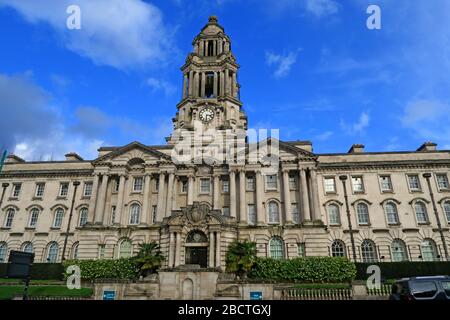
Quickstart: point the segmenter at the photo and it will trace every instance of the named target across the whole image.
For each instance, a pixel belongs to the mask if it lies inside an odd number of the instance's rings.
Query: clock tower
[[[188,56],[185,63],[181,68],[183,75],[182,101],[177,105],[177,112],[173,120],[174,132],[167,140],[169,144],[175,144],[182,140],[181,136],[195,135],[195,131],[212,132],[217,136],[247,131],[247,118],[242,109],[242,104],[240,100],[240,86],[238,82],[238,72],[239,66],[231,49],[231,40],[225,33],[223,28],[218,22],[217,17],[211,16],[209,21],[195,38],[193,42],[193,51]]]

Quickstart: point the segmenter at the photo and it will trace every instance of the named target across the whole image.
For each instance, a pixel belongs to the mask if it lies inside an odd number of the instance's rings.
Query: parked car
[[[450,276],[426,276],[422,277],[418,277],[404,278],[396,281],[392,286],[390,300],[450,300]]]

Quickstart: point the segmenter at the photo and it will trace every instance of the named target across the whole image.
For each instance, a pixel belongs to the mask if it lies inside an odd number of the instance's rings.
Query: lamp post
[[[348,224],[350,235],[351,242],[353,254],[353,259],[355,263],[357,261],[356,250],[353,234],[350,212],[348,201],[348,196],[346,186],[346,180],[348,179],[347,175],[342,175],[338,177],[342,182],[343,187],[344,191],[344,194],[346,209]]]
[[[68,238],[71,225],[71,221],[72,219],[74,206],[77,190],[77,189],[80,184],[80,182],[78,181],[74,181],[73,183],[74,187],[74,191],[70,210],[69,219],[65,236],[64,244],[63,248],[62,257],[61,261],[63,262],[65,259],[65,254],[67,246]]]
[[[445,258],[448,262],[450,258],[449,256],[445,238],[444,235],[442,227],[437,208],[435,201],[434,195],[431,186],[430,178],[432,177],[431,173],[424,173],[423,176],[426,179],[431,199],[438,227],[438,228],[443,246],[444,248]]]
[[[0,210],[3,202],[3,201],[6,190],[6,189],[9,185],[9,183],[2,183],[2,188],[3,188],[0,200]]]

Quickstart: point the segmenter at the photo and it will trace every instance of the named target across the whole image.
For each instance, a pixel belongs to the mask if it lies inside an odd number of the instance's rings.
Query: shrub
[[[256,243],[244,241],[244,242],[235,241],[229,245],[228,250],[226,256],[226,271],[234,273],[240,277],[245,278],[247,274],[251,270],[254,265],[256,261]]]
[[[323,283],[339,283],[352,281],[356,275],[356,266],[346,258],[334,257],[308,257],[306,258],[298,258],[290,260],[278,260],[270,258],[257,258],[256,263],[249,275],[252,279],[266,280],[270,280],[282,282]]]
[[[143,243],[139,244],[139,251],[136,257],[136,261],[140,270],[142,276],[146,276],[155,272],[159,268],[161,267],[162,263],[165,259],[160,249],[160,247],[155,241],[148,243]]]
[[[64,262],[65,271],[69,265],[76,265],[80,267],[81,273],[81,279],[89,281],[99,279],[131,280],[139,277],[139,267],[135,258],[122,258],[124,259],[110,260],[68,260]]]
[[[384,262],[380,263],[356,263],[357,274],[356,277],[357,280],[366,280],[370,275],[366,273],[369,265],[378,265],[381,270],[381,277],[384,279],[397,279],[405,277],[424,276],[446,275],[450,275],[450,262]]]

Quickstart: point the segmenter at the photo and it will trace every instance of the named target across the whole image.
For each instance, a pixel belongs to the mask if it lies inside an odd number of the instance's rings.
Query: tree
[[[155,272],[162,264],[165,259],[160,249],[160,247],[155,241],[150,243],[143,243],[139,244],[139,251],[136,257],[136,262],[137,262],[141,272],[141,275],[146,276]]]
[[[238,241],[235,241],[229,245],[227,254],[226,255],[226,271],[234,273],[240,278],[246,278],[248,272],[250,272],[256,261],[256,243],[246,241],[242,242]]]

